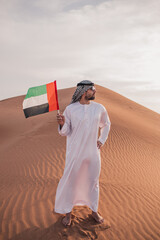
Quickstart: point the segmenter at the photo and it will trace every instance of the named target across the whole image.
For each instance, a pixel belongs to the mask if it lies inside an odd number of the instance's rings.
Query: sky
[[[160,113],[160,13],[159,15],[160,4],[160,0],[62,0],[0,0],[0,100],[21,95],[25,95],[30,87],[37,86],[57,80],[57,85],[58,89],[67,88],[76,86],[77,82],[87,79],[92,81],[97,84],[110,89],[156,112]]]

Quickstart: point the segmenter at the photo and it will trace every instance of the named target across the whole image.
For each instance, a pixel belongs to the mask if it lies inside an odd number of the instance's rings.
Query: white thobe
[[[104,106],[100,104],[95,102],[91,102],[90,104],[80,104],[80,102],[76,102],[66,107],[64,113],[65,119],[65,123],[62,128],[58,127],[59,134],[63,136],[67,136],[67,141],[66,156],[64,172],[62,177],[59,182],[56,193],[55,204],[55,212],[63,214],[70,212],[75,205],[87,205],[92,211],[97,212],[98,208],[99,194],[99,178],[101,166],[100,151],[97,146],[97,140],[104,144],[108,136],[110,128],[110,122],[109,117],[106,110]],[[100,127],[100,135],[98,138],[99,131]]]

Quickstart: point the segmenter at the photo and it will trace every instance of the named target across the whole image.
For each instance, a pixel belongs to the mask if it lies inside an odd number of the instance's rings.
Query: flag
[[[29,88],[29,89],[25,98],[23,102],[23,110],[26,118],[40,114],[56,110],[59,110],[58,98],[57,91],[56,81],[47,84],[35,87]]]

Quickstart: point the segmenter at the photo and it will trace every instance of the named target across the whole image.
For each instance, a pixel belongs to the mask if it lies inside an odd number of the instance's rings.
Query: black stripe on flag
[[[45,104],[44,104],[28,108],[24,109],[23,110],[26,118],[37,115],[42,114],[48,112],[49,112],[49,104],[47,103]]]

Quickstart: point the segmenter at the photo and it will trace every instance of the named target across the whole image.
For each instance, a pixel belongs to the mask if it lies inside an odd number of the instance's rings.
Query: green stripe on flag
[[[42,95],[47,93],[46,85],[41,85],[41,86],[29,88],[26,96],[25,99],[36,96]]]

